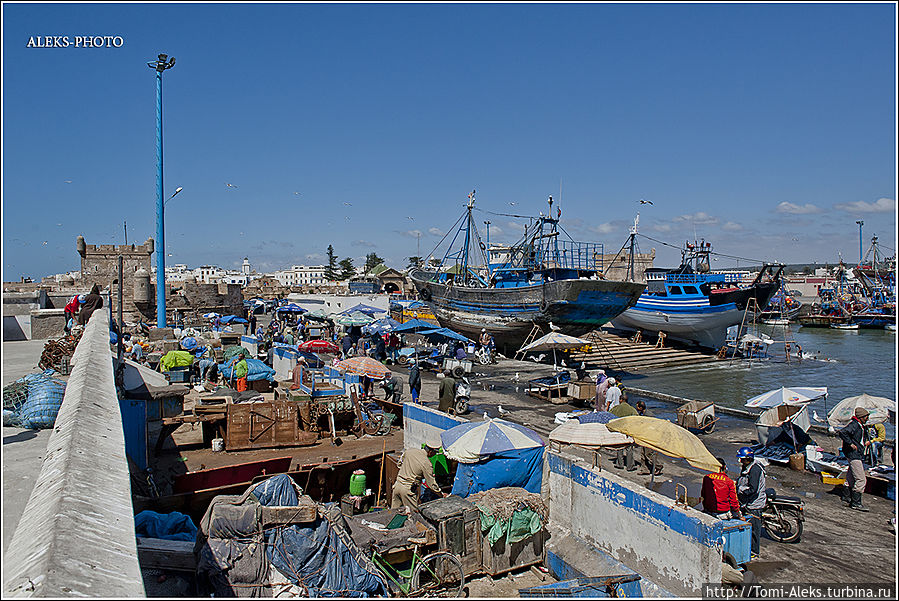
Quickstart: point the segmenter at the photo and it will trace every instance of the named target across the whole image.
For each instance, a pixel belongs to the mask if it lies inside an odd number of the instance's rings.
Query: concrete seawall
[[[114,381],[108,331],[108,312],[104,309],[94,312],[73,357],[73,368],[39,476],[8,548],[4,570],[4,596],[63,597],[144,597],[145,593],[137,556],[130,483],[121,417]]]

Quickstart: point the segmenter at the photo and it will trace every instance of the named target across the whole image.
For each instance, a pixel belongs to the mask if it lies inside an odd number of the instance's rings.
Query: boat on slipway
[[[499,349],[507,354],[518,350],[536,325],[545,331],[555,329],[573,336],[580,336],[599,327],[635,304],[646,284],[605,279],[602,275],[603,245],[560,239],[559,208],[553,218],[553,199],[549,198],[549,213],[532,219],[522,236],[514,245],[489,247],[483,242],[473,219],[474,197],[472,192],[459,227],[442,260],[430,269],[413,269],[409,275],[421,298],[431,308],[439,324],[476,339],[484,328],[492,334]]]
[[[711,244],[703,240],[697,243],[686,243],[682,251],[682,264],[676,269],[646,269],[647,288],[634,307],[628,309],[612,321],[614,328],[647,332],[663,332],[671,339],[716,350],[725,344],[728,328],[743,323],[748,310],[766,306],[780,287],[780,276],[784,266],[765,264],[750,286],[740,286],[741,276],[735,273],[709,273],[709,259]]]

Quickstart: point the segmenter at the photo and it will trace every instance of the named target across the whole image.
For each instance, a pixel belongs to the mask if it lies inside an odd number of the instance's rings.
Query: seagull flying
[[[514,202],[509,202],[510,207],[511,206],[515,206],[517,204]]]
[[[71,184],[72,182],[72,180],[64,180],[64,183]]]
[[[649,200],[641,199],[639,201],[640,204],[646,204],[653,205],[653,202]]]
[[[343,204],[347,206],[352,206],[352,204],[348,202],[344,202]]]
[[[414,218],[410,216],[407,216],[407,220],[408,219],[412,221],[414,221]]]
[[[237,186],[234,185],[230,183],[225,183],[225,184],[227,187],[237,189]]]
[[[60,223],[55,224],[58,226],[62,226],[64,224]]]
[[[43,240],[42,245],[45,245],[45,247],[48,243],[48,241],[44,241]]]

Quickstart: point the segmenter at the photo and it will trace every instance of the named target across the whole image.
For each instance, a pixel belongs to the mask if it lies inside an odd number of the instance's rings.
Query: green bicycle
[[[441,551],[422,556],[418,552],[418,548],[414,547],[411,560],[406,560],[396,567],[388,561],[378,552],[373,552],[372,559],[375,565],[401,593],[405,597],[461,597],[464,585],[464,574],[460,559],[452,553]]]

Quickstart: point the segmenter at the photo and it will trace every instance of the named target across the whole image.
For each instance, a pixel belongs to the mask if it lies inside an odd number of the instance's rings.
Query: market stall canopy
[[[720,467],[720,463],[707,449],[698,437],[675,423],[662,419],[643,416],[629,416],[610,421],[607,425],[608,430],[631,436],[636,444],[652,449],[672,457],[685,459],[691,466],[716,473]]]
[[[359,311],[346,315],[345,315],[337,320],[338,324],[346,326],[363,326],[371,323],[375,319]]]
[[[328,313],[326,312],[324,308],[320,308],[313,311],[309,312],[305,315],[305,318],[314,320],[319,321],[326,321],[330,322],[331,320]]]
[[[393,331],[397,333],[402,333],[426,330],[430,330],[436,328],[435,324],[416,318],[407,321],[397,326]]]
[[[291,303],[286,305],[278,307],[277,312],[282,313],[305,313],[307,309],[304,309],[293,303]]]
[[[519,352],[532,351],[561,350],[574,349],[592,345],[590,341],[556,332],[550,332],[550,333],[519,349]]]
[[[360,375],[365,375],[370,377],[379,379],[390,375],[391,373],[383,364],[369,357],[353,357],[336,363],[335,368],[339,370]]]
[[[537,433],[523,426],[497,418],[483,421],[465,423],[441,432],[441,440],[446,457],[464,463],[475,463],[487,456],[508,451],[546,446]]]
[[[448,328],[436,328],[419,332],[417,333],[431,340],[435,339],[440,340],[448,339],[462,341],[462,342],[471,343],[472,341],[463,335],[456,332]]]
[[[632,443],[633,439],[623,433],[610,431],[605,424],[596,422],[580,423],[576,420],[571,420],[555,428],[549,435],[549,440],[565,444],[575,444],[589,448],[596,448],[606,446],[614,446]]]
[[[827,387],[799,387],[791,388],[781,387],[781,388],[769,391],[748,400],[745,404],[746,407],[759,408],[769,408],[778,406],[783,404],[792,405],[806,403],[816,399],[825,397],[827,394]]]
[[[350,315],[355,312],[359,312],[363,313],[367,315],[373,315],[377,313],[383,313],[388,312],[384,309],[381,309],[377,307],[370,306],[360,303],[340,313],[342,315]]]
[[[380,334],[395,331],[396,327],[400,325],[400,323],[392,318],[387,317],[375,321],[363,327],[363,333],[373,333]]]
[[[315,340],[309,340],[298,345],[298,349],[304,351],[316,353],[323,353],[336,354],[340,352],[340,348],[333,342],[326,340],[317,339]]]
[[[827,417],[828,424],[836,428],[845,427],[851,420],[857,407],[865,408],[869,413],[868,424],[885,423],[889,418],[889,411],[896,412],[896,404],[893,400],[883,397],[872,396],[865,393],[861,395],[846,398],[839,402],[829,413]]]

